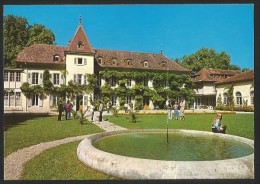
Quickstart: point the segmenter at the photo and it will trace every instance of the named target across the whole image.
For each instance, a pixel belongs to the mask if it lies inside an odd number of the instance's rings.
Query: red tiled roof
[[[120,50],[98,49],[94,49],[96,52],[96,57],[97,59],[101,58],[102,60],[102,64],[98,64],[102,67],[117,68],[125,68],[140,69],[161,70],[168,70],[175,71],[190,72],[190,70],[183,67],[177,63],[163,55],[164,54],[154,53],[140,52],[132,51]],[[144,62],[147,62],[148,66],[144,66]],[[116,61],[114,62],[114,64],[112,60]]]
[[[81,23],[80,23],[74,36],[70,42],[69,46],[68,51],[76,52],[80,52],[93,53],[93,50],[91,45],[85,32],[83,27]],[[80,48],[78,48],[78,43],[80,42],[82,43],[82,47]]]
[[[222,80],[224,76],[229,77],[233,76],[242,72],[238,70],[230,70],[216,69],[208,68],[210,69],[204,68],[203,67],[200,71],[193,75],[193,82],[208,81],[214,82]],[[218,77],[213,77],[215,76],[220,76]],[[223,77],[220,77],[221,76]]]
[[[124,68],[156,70],[165,70],[187,72],[191,71],[187,69],[163,55],[162,54],[131,51],[114,50],[104,49],[93,49],[96,53],[94,58],[102,58],[102,62],[101,67],[112,68]],[[17,59],[18,62],[44,63],[55,64],[53,63],[65,64],[64,59],[65,61],[65,52],[69,50],[68,46],[60,46],[44,44],[35,44],[25,48],[19,52]],[[60,61],[56,62],[53,61],[54,54],[60,56]],[[116,65],[112,65],[112,59],[116,59],[117,63]],[[148,63],[148,67],[144,67],[144,62]]]
[[[19,52],[17,58],[17,62],[39,63],[55,63],[64,64],[65,59],[64,55],[64,51],[67,50],[67,47],[63,46],[52,45],[44,44],[35,44],[25,48]],[[60,57],[59,61],[54,62],[52,58],[56,55]]]
[[[254,70],[249,70],[247,71],[246,71],[231,77],[217,82],[215,83],[216,85],[221,84],[226,84],[230,83],[239,82],[253,80],[254,78]]]

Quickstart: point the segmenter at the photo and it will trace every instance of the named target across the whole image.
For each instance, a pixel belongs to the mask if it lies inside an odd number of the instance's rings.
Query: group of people
[[[67,103],[63,104],[62,101],[59,101],[58,106],[58,121],[61,121],[62,116],[62,112],[65,111],[65,119],[67,120],[71,119],[71,111],[73,106],[71,102],[68,100]]]
[[[125,103],[124,106],[125,113],[128,113],[130,110],[130,113],[132,109],[133,111],[133,103],[131,102],[132,103],[127,104],[129,103]]]
[[[173,104],[172,105],[169,101],[168,104],[168,118],[171,119],[172,119],[172,110],[173,110],[175,117],[176,120],[184,120],[185,118],[185,111],[184,113],[185,107],[185,100],[182,100],[178,106],[178,102],[176,102]]]
[[[98,109],[99,113],[99,122],[103,121],[102,120],[102,116],[104,108],[104,106],[102,102],[100,101]],[[94,117],[95,107],[93,102],[92,102],[89,108],[89,110],[91,113],[91,121],[94,121]],[[111,106],[111,102],[109,102],[111,101],[107,102],[107,112],[109,113]]]

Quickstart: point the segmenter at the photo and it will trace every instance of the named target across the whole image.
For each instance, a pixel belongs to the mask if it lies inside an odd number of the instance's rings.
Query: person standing
[[[185,118],[185,111],[184,113],[185,105],[185,100],[182,100],[180,104],[180,121],[181,119],[184,120]]]
[[[167,100],[166,104],[168,108],[168,119],[172,120],[172,106],[171,102]]]
[[[68,100],[66,104],[66,120],[71,119],[71,115],[72,103]]]
[[[62,114],[63,110],[63,105],[61,101],[59,101],[58,106],[58,121],[61,121]]]
[[[176,101],[173,107],[175,116],[175,118],[177,121],[179,118],[178,103]]]
[[[124,107],[125,113],[129,112],[128,111],[128,104],[126,103],[125,102]]]
[[[102,120],[103,107],[103,103],[101,102],[100,101],[99,110],[99,122],[103,121]]]
[[[111,105],[111,101],[108,101],[107,104],[107,113],[111,112],[110,111]]]
[[[95,106],[93,105],[93,101],[90,106],[91,118],[92,123],[94,118],[94,114]]]

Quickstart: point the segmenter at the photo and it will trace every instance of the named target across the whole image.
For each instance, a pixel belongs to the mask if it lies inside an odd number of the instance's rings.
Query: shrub
[[[111,106],[111,111],[114,117],[115,115],[117,118],[118,114],[118,110],[114,105],[112,108]]]

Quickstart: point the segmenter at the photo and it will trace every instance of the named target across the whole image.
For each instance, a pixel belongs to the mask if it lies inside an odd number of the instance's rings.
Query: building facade
[[[244,106],[250,106],[254,107],[254,70],[248,70],[250,71],[243,72],[227,79],[219,81],[215,83],[216,87],[216,95],[217,99],[220,95],[222,102],[223,105],[228,105],[228,90],[232,87],[233,87],[233,91],[234,103],[235,107]]]
[[[206,108],[210,107],[211,108],[216,106],[216,100],[217,92],[215,83],[219,81],[224,80],[241,73],[241,71],[237,70],[229,70],[206,68],[204,68],[192,76],[192,80],[195,84],[196,88],[194,89],[195,95],[195,99],[192,103],[191,108],[196,108],[194,109],[201,108]]]
[[[59,97],[48,93],[46,96],[36,95],[29,97],[22,93],[20,88],[24,82],[28,82],[30,86],[43,85],[43,74],[46,68],[52,77],[50,79],[54,86],[60,86],[64,84],[68,85],[69,80],[76,84],[87,84],[87,78],[88,74],[96,74],[98,77],[98,85],[101,86],[105,85],[106,81],[99,73],[105,70],[132,71],[150,72],[151,71],[170,72],[178,74],[185,74],[189,75],[191,71],[181,66],[177,63],[168,58],[162,53],[154,53],[118,50],[93,48],[91,44],[80,20],[78,27],[73,37],[69,42],[68,46],[63,46],[43,44],[34,44],[21,50],[17,57],[17,64],[22,67],[18,69],[4,69],[4,88],[5,92],[4,99],[5,110],[16,110],[34,112],[47,112],[56,106]],[[72,100],[74,110],[78,110],[80,106],[83,106],[83,110],[87,109],[90,104],[90,99],[96,99],[100,97],[100,92],[92,91],[74,96]],[[147,77],[143,83],[148,87],[153,89],[153,82],[151,78]],[[111,87],[118,87],[118,79],[111,77],[110,82]],[[136,81],[132,79],[127,79],[127,87],[131,88],[135,86]],[[114,106],[119,103],[119,99],[115,95],[109,98]],[[154,108],[152,100],[146,97],[145,103],[150,109]],[[129,96],[126,102],[135,102],[134,96]]]

